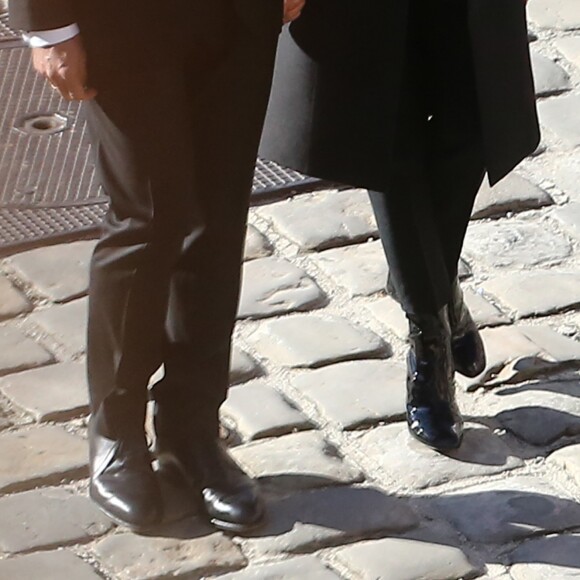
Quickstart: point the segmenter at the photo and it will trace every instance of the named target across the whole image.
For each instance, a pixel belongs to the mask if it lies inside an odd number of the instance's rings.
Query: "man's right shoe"
[[[145,531],[161,523],[163,515],[163,500],[158,482],[151,465],[151,458],[144,435],[117,440],[113,440],[96,433],[94,428],[89,427],[90,473],[89,495],[102,511],[114,521],[135,531]]]

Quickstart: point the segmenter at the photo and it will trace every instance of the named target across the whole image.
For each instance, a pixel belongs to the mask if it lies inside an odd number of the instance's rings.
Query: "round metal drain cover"
[[[31,135],[52,135],[63,131],[68,128],[68,119],[63,115],[56,113],[38,113],[36,114],[28,115],[22,118],[17,122],[16,127],[21,132]]]

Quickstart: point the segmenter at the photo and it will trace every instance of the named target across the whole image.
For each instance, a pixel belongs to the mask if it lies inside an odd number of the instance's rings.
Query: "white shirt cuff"
[[[80,33],[80,29],[76,23],[61,28],[41,31],[33,31],[23,34],[23,38],[28,45],[33,48],[43,48],[64,42],[72,38]]]

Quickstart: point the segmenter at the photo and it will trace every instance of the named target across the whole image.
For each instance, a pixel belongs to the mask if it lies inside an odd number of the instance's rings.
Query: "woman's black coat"
[[[413,25],[407,19],[408,0],[308,0],[303,15],[281,35],[273,90],[260,155],[309,174],[342,183],[382,190],[388,189],[389,159],[394,146],[393,139],[407,27]],[[467,0],[468,18],[482,127],[486,166],[491,184],[497,182],[537,147],[539,133],[529,55],[524,0]],[[458,0],[430,0],[434,2],[446,2]]]

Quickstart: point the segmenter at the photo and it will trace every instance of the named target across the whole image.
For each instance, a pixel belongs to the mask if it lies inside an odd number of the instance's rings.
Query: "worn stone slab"
[[[302,556],[275,563],[262,566],[251,566],[240,572],[220,576],[218,580],[282,580],[294,578],[301,578],[305,580],[340,580],[338,576],[323,564],[320,560],[313,556]]]
[[[533,23],[543,28],[554,28],[560,30],[572,30],[580,27],[580,5],[574,0],[532,0],[528,6],[528,15]]]
[[[39,344],[25,334],[19,329],[9,326],[0,326],[0,375],[26,370],[48,364],[53,361],[53,356]]]
[[[509,572],[514,580],[578,580],[580,565],[580,534],[571,534],[551,536],[544,538],[532,539],[517,547],[509,556],[509,560],[512,565]]]
[[[356,441],[356,448],[362,455],[363,467],[370,471],[381,470],[386,478],[395,485],[410,489],[421,489],[471,477],[490,475],[514,469],[523,465],[523,461],[512,454],[506,444],[488,428],[475,424],[467,423],[462,447],[458,450],[443,454],[426,447],[409,436],[406,424],[398,423],[374,429]]]
[[[260,375],[261,371],[260,366],[250,355],[238,347],[235,346],[232,350],[230,365],[230,384],[233,385],[245,382]]]
[[[565,212],[573,203],[580,203],[580,160],[573,150],[568,155],[560,154],[550,162],[550,164],[543,169],[543,173],[560,189],[564,192],[567,197],[572,201],[562,207],[560,211]]]
[[[238,314],[238,318],[264,318],[299,311],[309,310],[321,304],[324,299],[324,294],[313,279],[306,272],[287,261],[276,258],[262,258],[245,263],[243,269],[243,279]]]
[[[561,145],[568,148],[574,148],[580,146],[580,119],[577,113],[580,106],[580,96],[574,95],[568,95],[545,100],[538,103],[538,111],[541,124],[549,130],[561,141]]]
[[[339,285],[347,290],[350,296],[368,296],[385,290],[388,273],[388,267],[383,249],[380,241],[373,241],[343,248],[338,248],[325,251],[318,254],[316,260],[321,269]]]
[[[574,272],[550,271],[515,272],[492,279],[482,284],[485,290],[496,297],[511,310],[516,318],[521,318],[558,312],[580,304],[580,274]]]
[[[509,213],[514,213],[542,207],[553,204],[553,200],[547,192],[519,175],[512,173],[492,188],[485,179],[476,198],[472,215],[472,219],[478,219],[503,216]]]
[[[560,93],[571,89],[571,83],[570,78],[566,71],[558,64],[553,60],[532,50],[531,53],[531,60],[533,71],[536,97],[544,97]]]
[[[371,425],[383,421],[401,420],[405,414],[405,390],[406,370],[403,365],[389,361],[370,361],[345,362],[308,372],[292,378],[292,386],[298,390],[313,403],[324,418],[344,429],[352,429],[365,425]]]
[[[273,252],[272,246],[268,240],[257,228],[252,225],[248,225],[245,241],[244,252],[244,260],[253,260],[270,256]]]
[[[11,318],[30,311],[32,309],[32,305],[25,295],[13,285],[9,279],[2,275],[0,275],[0,320]]]
[[[204,529],[203,535],[191,535],[192,539],[182,539],[170,537],[139,536],[129,533],[113,535],[100,541],[95,547],[95,554],[101,565],[119,580],[158,580],[162,578],[200,578],[208,575],[233,571],[244,566],[247,562],[240,550],[231,540],[221,533],[208,534]]]
[[[502,312],[499,308],[484,298],[479,292],[475,291],[470,288],[463,289],[464,295],[464,300],[471,314],[473,319],[479,328],[489,327],[507,324],[511,322],[510,317]]]
[[[86,346],[87,320],[88,314],[88,298],[83,298],[65,304],[53,306],[44,310],[39,310],[30,315],[29,319],[35,323],[62,345],[73,355],[78,355],[84,353]]]
[[[49,485],[59,483],[63,480],[71,480],[87,476],[87,449],[86,442],[79,437],[70,434],[59,427],[49,426],[42,426],[30,430],[0,433],[0,492],[5,493],[30,489],[40,485]]]
[[[470,563],[466,555],[457,547],[403,538],[388,538],[357,543],[340,549],[335,555],[336,559],[360,580],[440,580],[457,580],[474,577],[479,572],[479,568]]]
[[[43,580],[61,580],[65,579],[76,580],[101,580],[101,576],[96,573],[91,566],[68,550],[58,550],[32,554],[13,558],[0,560],[0,579],[5,580]]]
[[[555,44],[557,48],[565,57],[577,67],[580,68],[580,34],[579,36],[575,36],[556,39]]]
[[[0,379],[0,392],[16,405],[32,415],[38,421],[63,421],[88,414],[89,401],[85,365],[81,363],[62,363],[9,375]]]
[[[90,241],[81,241],[39,248],[16,255],[10,259],[10,263],[21,277],[31,284],[39,292],[55,302],[64,302],[83,295],[87,293],[89,280],[88,273],[89,265],[92,253],[97,242],[90,239]]]
[[[0,498],[0,549],[7,553],[16,553],[85,542],[104,534],[112,528],[113,524],[88,498],[74,494],[68,490],[60,488],[43,488]]]
[[[390,296],[385,296],[365,306],[367,310],[382,324],[394,333],[401,339],[406,340],[408,333],[409,325],[405,315],[399,303]]]
[[[567,446],[553,453],[549,456],[548,461],[564,468],[571,478],[575,480],[576,484],[580,487],[580,444]]]
[[[464,488],[459,491],[444,493],[432,501],[446,519],[471,541],[496,544],[502,544],[528,537],[539,533],[560,532],[567,529],[580,526],[580,505],[571,498],[558,492],[547,483],[536,477],[519,476],[514,478]]]
[[[233,423],[234,427],[246,441],[289,433],[295,430],[308,429],[311,425],[308,419],[295,408],[277,391],[262,380],[258,379],[240,386],[230,388],[227,399],[221,408],[222,413],[226,418],[228,423]]]
[[[342,457],[337,449],[326,441],[319,431],[310,431],[291,434],[264,441],[237,447],[232,450],[232,455],[253,477],[258,478],[263,483],[277,487],[293,489],[305,489],[324,486],[360,482],[364,477],[361,471]]]
[[[255,346],[261,355],[284,367],[301,367],[314,368],[341,361],[365,358],[385,357],[389,352],[386,343],[370,330],[351,323],[345,318],[334,316],[295,315],[294,316],[267,322],[247,339]]]
[[[342,544],[353,539],[363,539],[372,537],[379,533],[401,533],[417,526],[420,520],[404,500],[396,497],[389,496],[375,488],[332,487],[295,494],[271,503],[268,507],[269,518],[265,526],[246,541],[249,548],[263,554],[311,552],[324,547]]]
[[[272,223],[277,231],[299,245],[303,251],[320,250],[365,241],[370,238],[377,237],[378,232],[366,190],[357,189],[353,190],[317,192],[309,195],[297,196],[286,201],[270,205],[257,209],[257,213]]]
[[[570,243],[562,234],[547,227],[545,223],[531,223],[514,220],[498,220],[500,221],[471,223],[468,229],[464,250],[466,255],[476,263],[482,263],[492,267],[500,268],[533,266],[555,264],[560,262],[572,253],[572,247]]]
[[[572,235],[575,239],[580,239],[580,203],[576,202],[571,202],[563,206],[555,208],[552,215],[554,215],[561,224],[568,234]],[[580,185],[579,190],[580,192]]]

